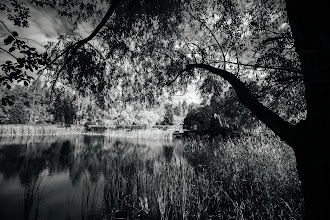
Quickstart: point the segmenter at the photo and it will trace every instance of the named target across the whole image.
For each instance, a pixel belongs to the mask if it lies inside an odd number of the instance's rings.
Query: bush
[[[9,112],[9,119],[8,123],[13,124],[25,124],[29,122],[29,117],[30,115],[24,104],[20,102],[17,102],[10,108],[8,114]]]

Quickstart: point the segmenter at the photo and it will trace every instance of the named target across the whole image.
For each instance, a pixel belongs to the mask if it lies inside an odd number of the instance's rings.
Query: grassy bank
[[[143,217],[151,217],[155,219],[296,219],[302,219],[303,201],[300,189],[300,184],[296,169],[293,151],[281,142],[278,138],[260,135],[221,142],[211,142],[204,140],[188,140],[183,148],[163,147],[163,156],[156,155],[148,160],[141,161],[137,152],[133,151],[118,158],[112,158],[107,164],[104,197],[107,219],[113,219],[121,217],[129,217],[129,219],[138,219]]]

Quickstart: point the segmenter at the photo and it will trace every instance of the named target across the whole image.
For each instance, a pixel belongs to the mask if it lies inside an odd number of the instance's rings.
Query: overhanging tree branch
[[[193,15],[192,13],[188,12],[192,18],[193,17],[196,20],[200,22],[203,26],[205,26],[208,31],[209,31],[213,38],[216,42],[221,52],[223,59],[223,69],[227,68],[226,67],[226,59],[224,51],[222,49],[221,44],[220,44],[212,30],[208,27],[206,23],[199,18]]]
[[[120,1],[121,0],[113,0],[107,12],[100,22],[94,30],[88,37],[78,41],[66,49],[60,54],[53,59],[55,60],[53,60],[42,69],[38,71],[39,76],[38,77],[36,81],[39,79],[43,71],[48,68],[58,60],[61,56],[71,54],[68,59],[67,59],[63,65],[63,66],[69,63],[72,58],[72,55],[82,46],[86,43],[93,39],[101,29],[102,29],[113,14]],[[55,84],[58,78],[60,73],[58,72],[55,78],[56,78]],[[63,68],[59,69],[62,70]]]
[[[285,71],[295,73],[302,74],[300,70],[298,69],[288,68],[280,67],[268,66],[264,66],[257,64],[246,64],[238,62],[226,61],[227,63],[232,64],[244,66],[256,68],[266,69],[275,70]]]
[[[299,139],[298,128],[288,122],[287,122],[262,104],[257,99],[251,92],[244,83],[231,73],[227,71],[216,68],[206,64],[189,64],[186,68],[180,72],[180,74],[185,71],[189,71],[196,68],[207,70],[212,73],[221,77],[230,83],[235,91],[237,95],[240,102],[246,107],[258,118],[264,123],[287,143],[292,146],[296,146],[295,142],[296,143]],[[178,78],[179,73],[175,78]]]
[[[2,48],[0,48],[0,50],[4,51],[5,52],[9,55],[17,60],[17,57],[13,55],[13,54],[6,50]]]

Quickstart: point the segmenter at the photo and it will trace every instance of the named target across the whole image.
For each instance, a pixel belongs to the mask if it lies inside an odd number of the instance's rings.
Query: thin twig
[[[17,60],[18,58],[8,51],[2,48],[0,48],[0,50],[4,51],[5,52]]]

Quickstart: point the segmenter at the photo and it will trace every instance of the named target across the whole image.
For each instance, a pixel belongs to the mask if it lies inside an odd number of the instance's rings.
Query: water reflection
[[[152,207],[157,201],[155,194],[148,181],[154,181],[152,175],[155,171],[155,159],[170,162],[175,155],[173,146],[181,146],[176,142],[165,142],[145,140],[135,140],[113,139],[101,136],[67,136],[54,139],[53,137],[32,139],[1,139],[0,144],[0,206],[2,219],[85,219],[116,218],[120,216],[128,216],[132,218],[142,218],[143,214],[156,219],[160,216],[159,207]],[[17,186],[12,188],[13,184]]]

